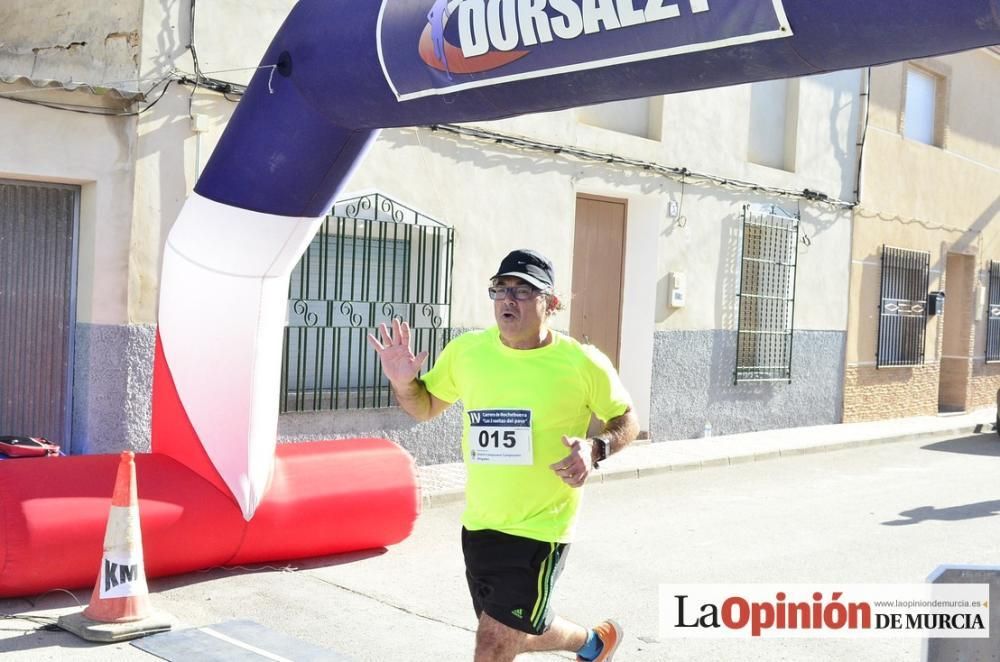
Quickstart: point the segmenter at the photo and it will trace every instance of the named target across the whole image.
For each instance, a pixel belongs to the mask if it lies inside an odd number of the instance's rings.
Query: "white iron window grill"
[[[791,375],[795,282],[796,278],[799,218],[773,205],[761,207],[745,205],[742,214],[742,245],[736,363],[734,382],[791,382]]]
[[[392,407],[391,389],[374,352],[365,338],[383,323],[390,327],[393,319],[409,323],[414,354],[426,350],[430,355],[423,369],[428,371],[450,338],[454,230],[378,193],[337,202],[290,277],[289,308],[283,349],[280,412]]]
[[[924,362],[930,254],[926,252],[883,246],[882,257],[880,307],[876,368],[920,365]]]

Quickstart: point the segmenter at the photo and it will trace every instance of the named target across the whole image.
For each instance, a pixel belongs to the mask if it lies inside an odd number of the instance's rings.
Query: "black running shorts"
[[[554,615],[549,606],[553,585],[564,567],[568,544],[543,542],[491,530],[470,531],[462,528],[462,543],[466,566],[466,576],[477,619],[484,612],[496,620],[514,629],[539,636],[549,628]]]

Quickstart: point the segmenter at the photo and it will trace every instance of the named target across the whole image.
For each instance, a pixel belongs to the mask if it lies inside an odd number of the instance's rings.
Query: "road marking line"
[[[209,627],[200,628],[200,630],[212,636],[243,649],[253,652],[276,662],[294,662],[294,661],[269,652],[226,635]]]

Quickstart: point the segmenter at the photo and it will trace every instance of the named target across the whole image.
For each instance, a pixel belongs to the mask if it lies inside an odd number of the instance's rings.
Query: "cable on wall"
[[[426,127],[433,131],[440,131],[461,137],[513,147],[527,151],[544,152],[599,163],[627,166],[654,173],[682,183],[711,184],[725,188],[744,192],[763,193],[775,196],[804,200],[837,208],[852,209],[858,203],[838,199],[821,192],[806,189],[798,190],[764,185],[737,179],[692,171],[684,167],[666,166],[658,163],[629,158],[611,153],[596,152],[572,146],[553,144],[479,128],[450,124],[434,124]]]

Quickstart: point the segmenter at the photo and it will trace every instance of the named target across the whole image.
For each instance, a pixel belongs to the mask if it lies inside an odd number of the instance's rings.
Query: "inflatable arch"
[[[492,119],[519,114],[774,78],[798,76],[956,51],[1000,42],[1000,0],[919,1],[817,0],[385,0],[380,2],[304,0],[293,9],[261,63],[277,65],[277,72],[259,70],[169,236],[161,284],[160,343],[184,409],[212,463],[249,518],[262,497],[271,469],[278,415],[275,395],[288,275],[379,128]],[[214,305],[224,293],[242,306],[237,316]],[[247,244],[235,255],[229,239],[237,230]],[[176,432],[157,429],[153,450]],[[155,386],[161,389],[168,378],[161,368]],[[217,338],[205,338],[205,328],[220,328]]]
[[[301,0],[286,19],[168,237],[164,255],[153,398],[153,453],[137,459],[148,573],[157,575],[226,563],[310,555],[389,544],[407,536],[418,509],[412,459],[388,442],[358,440],[276,447],[280,353],[288,277],[338,193],[380,128],[491,119],[609,101],[867,66],[970,49],[1000,43],[1000,0],[403,0]],[[106,498],[117,461],[115,455],[0,463],[0,522],[0,596],[93,582],[106,513]],[[76,547],[94,540],[95,555],[66,553],[69,541]]]

